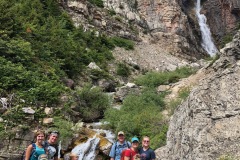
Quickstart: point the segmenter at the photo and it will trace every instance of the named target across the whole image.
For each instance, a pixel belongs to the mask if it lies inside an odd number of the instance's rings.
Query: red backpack
[[[121,159],[119,160],[124,160],[125,154],[126,151],[129,150],[130,150],[130,160],[132,159],[132,152],[131,148],[126,148],[128,149],[124,149],[121,154]]]

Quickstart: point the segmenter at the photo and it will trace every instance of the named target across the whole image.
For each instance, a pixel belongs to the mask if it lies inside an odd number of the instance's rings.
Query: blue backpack
[[[31,152],[29,160],[30,160],[30,159],[34,154],[36,150],[36,144],[34,143],[32,143],[32,146],[33,148]],[[22,156],[21,160],[25,160],[26,154],[26,150],[25,150],[22,155]]]

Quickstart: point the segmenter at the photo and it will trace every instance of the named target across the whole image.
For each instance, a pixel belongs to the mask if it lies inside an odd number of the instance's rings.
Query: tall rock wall
[[[239,29],[240,17],[240,1],[238,0],[209,0],[203,2],[203,11],[207,17],[208,19],[208,23],[211,29],[212,34],[217,42],[220,43],[225,35],[233,33],[236,33],[237,29]]]
[[[140,42],[151,44],[157,44],[167,52],[177,56],[188,59],[195,60],[206,56],[206,52],[201,47],[201,40],[200,36],[197,36],[198,33],[191,23],[195,24],[193,21],[189,22],[190,19],[188,15],[184,13],[177,0],[130,0],[132,1],[124,0],[103,0],[104,4],[104,8],[99,8],[91,4],[86,0],[62,0],[61,2],[72,18],[76,26],[82,25],[86,30],[93,29],[93,28],[109,35],[116,35],[122,37],[131,39]]]
[[[214,160],[228,155],[235,159],[240,159],[240,124],[239,126],[240,118],[240,87],[239,83],[240,77],[240,30],[234,38],[233,42],[229,43],[226,47],[221,50],[220,58],[211,66],[205,69],[206,76],[197,87],[194,88],[190,94],[187,100],[178,107],[171,119],[169,130],[167,136],[167,145],[161,148],[156,150],[158,159],[165,160],[177,160],[181,159],[194,160]]]

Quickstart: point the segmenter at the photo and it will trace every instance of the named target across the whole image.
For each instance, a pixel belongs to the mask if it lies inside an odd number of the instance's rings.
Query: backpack
[[[124,149],[121,154],[121,159],[119,160],[124,160],[125,152],[128,150],[130,150],[130,160],[132,159],[132,150],[129,148],[125,149]]]
[[[33,148],[31,152],[29,160],[30,160],[31,157],[34,153],[36,149],[36,145],[37,144],[33,143],[31,144]],[[26,150],[22,153],[22,157],[21,160],[25,160],[26,154]]]
[[[130,148],[128,141],[125,141],[127,145],[128,148]],[[116,152],[117,144],[117,140],[115,143],[115,150]]]
[[[115,147],[115,155],[116,157],[117,144],[118,141],[117,141],[114,143]],[[129,142],[127,141],[123,142],[127,144],[127,149],[131,148],[130,147]],[[126,150],[125,148],[124,150]],[[121,155],[121,154],[120,153],[120,155]]]

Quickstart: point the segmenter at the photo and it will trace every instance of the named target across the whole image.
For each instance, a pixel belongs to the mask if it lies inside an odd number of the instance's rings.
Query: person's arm
[[[26,150],[26,153],[25,160],[29,160],[30,158],[33,147],[32,144],[28,146]]]
[[[109,155],[111,157],[110,160],[115,160],[115,145],[117,144],[114,143],[111,148]]]
[[[130,157],[126,156],[124,156],[124,160],[130,160]]]

